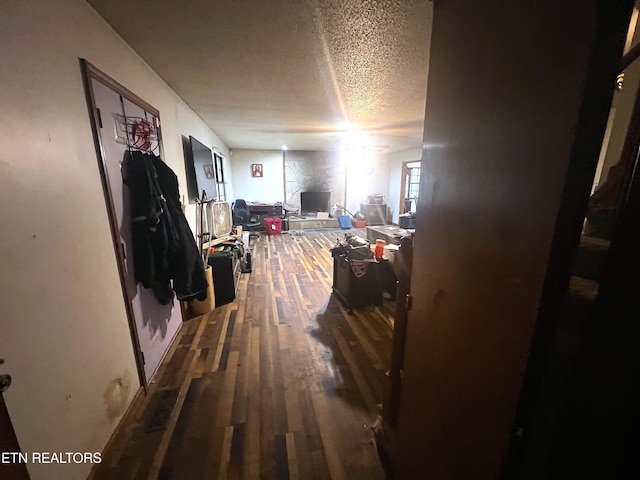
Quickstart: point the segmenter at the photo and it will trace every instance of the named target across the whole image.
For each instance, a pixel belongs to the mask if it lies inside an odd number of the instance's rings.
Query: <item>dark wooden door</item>
[[[613,80],[622,48],[619,32],[625,32],[629,10],[608,7],[614,3],[569,1],[554,9],[551,2],[517,4],[504,0],[486,3],[478,10],[470,0],[434,3],[423,157],[411,280],[413,305],[409,312],[397,436],[396,478],[445,478],[449,480],[494,480],[501,477],[503,459],[509,443],[543,288],[559,267],[548,262],[555,237],[575,225],[558,220],[568,182],[577,181],[566,172],[590,162],[595,167],[611,101]]]
[[[12,425],[5,403],[3,395],[0,392],[0,454],[7,452],[20,452],[21,450]],[[7,458],[0,458],[0,478],[11,480],[27,480],[30,478],[26,468],[26,464],[19,462],[3,463]]]

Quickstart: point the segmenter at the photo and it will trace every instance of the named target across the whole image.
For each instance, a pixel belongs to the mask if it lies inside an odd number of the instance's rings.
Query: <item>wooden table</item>
[[[251,214],[259,215],[261,223],[260,231],[266,230],[265,218],[282,218],[283,214],[283,209],[281,203],[247,203],[248,207]]]
[[[383,226],[366,226],[367,238],[373,245],[377,239],[382,239],[388,244],[392,244],[399,245],[402,238],[412,235],[413,230],[403,229],[393,225],[387,225]]]

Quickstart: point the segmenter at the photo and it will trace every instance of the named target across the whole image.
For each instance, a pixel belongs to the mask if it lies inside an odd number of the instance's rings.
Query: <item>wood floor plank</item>
[[[243,452],[245,425],[243,424],[237,424],[233,426],[233,435],[231,441],[229,456],[229,462],[227,472],[227,478],[230,480],[239,480],[243,478]]]
[[[235,390],[238,365],[239,353],[238,351],[231,351],[229,356],[221,390],[217,392],[219,396],[219,403],[215,425],[218,427],[222,427],[231,425],[231,418],[232,414]]]
[[[284,399],[287,418],[287,423],[289,432],[303,431],[302,413],[299,400],[298,392],[302,385],[298,377],[290,375],[285,379],[284,392]],[[294,365],[290,350],[281,350],[279,355],[283,370],[289,372],[294,372]]]
[[[294,447],[296,451],[296,455],[298,468],[298,474],[300,479],[313,479],[318,478],[320,473],[312,467],[311,453],[308,447],[307,434],[303,431],[293,432],[293,437]],[[325,468],[326,470],[326,463]]]
[[[379,341],[379,337],[371,334],[371,330],[367,328],[366,323],[368,322],[363,322],[361,317],[351,315],[347,315],[345,318],[349,326],[354,333],[362,347],[368,356],[371,363],[375,369],[380,370],[384,368],[384,365],[389,363],[388,359],[384,360],[379,356],[378,351],[374,346],[374,342]]]
[[[336,480],[344,480],[346,476],[340,455],[340,445],[338,433],[334,428],[335,423],[327,408],[324,391],[312,392],[312,397],[313,406],[316,416],[325,456],[329,470],[331,479]]]
[[[247,402],[247,419],[245,429],[245,433],[243,451],[243,464],[252,467],[247,469],[247,476],[253,469],[253,465],[259,465],[260,457],[260,367],[260,329],[254,326],[251,330],[251,345],[249,375],[249,392]]]
[[[220,461],[220,468],[216,477],[215,478],[223,479],[227,479],[230,477],[229,472],[233,432],[234,431],[233,426],[228,426],[224,428],[224,435]]]
[[[291,431],[285,434],[285,440],[287,453],[287,457],[289,477],[290,480],[297,480],[299,479],[297,454],[296,451],[294,435]]]
[[[337,328],[331,328],[348,367],[352,375],[358,390],[366,406],[372,417],[375,417],[377,401],[371,389],[359,367],[357,365],[353,354],[342,334]]]
[[[220,362],[222,358],[227,329],[229,325],[229,321],[231,316],[231,308],[225,308],[226,314],[223,319],[221,324],[221,328],[222,329],[218,330],[217,340],[213,357],[213,364],[210,371],[214,372],[220,368]]]
[[[234,398],[232,409],[231,423],[235,425],[246,423],[247,407],[248,409],[247,399],[249,387],[250,360],[251,338],[251,323],[241,322],[242,331],[239,331],[240,341]]]

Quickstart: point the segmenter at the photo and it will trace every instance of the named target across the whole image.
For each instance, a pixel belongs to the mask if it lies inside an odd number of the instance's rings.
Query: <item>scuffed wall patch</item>
[[[132,386],[131,373],[126,369],[121,376],[110,382],[103,395],[106,407],[106,413],[109,420],[112,421],[116,420],[124,414],[128,405]]]

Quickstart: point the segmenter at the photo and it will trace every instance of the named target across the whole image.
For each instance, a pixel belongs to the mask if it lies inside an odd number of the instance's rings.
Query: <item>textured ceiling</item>
[[[231,148],[278,149],[284,145],[293,150],[332,150],[342,148],[345,142],[367,143],[373,152],[390,152],[420,146],[422,140],[431,21],[431,3],[427,0],[145,0],[88,0],[91,5]],[[363,132],[354,136],[353,129]]]

